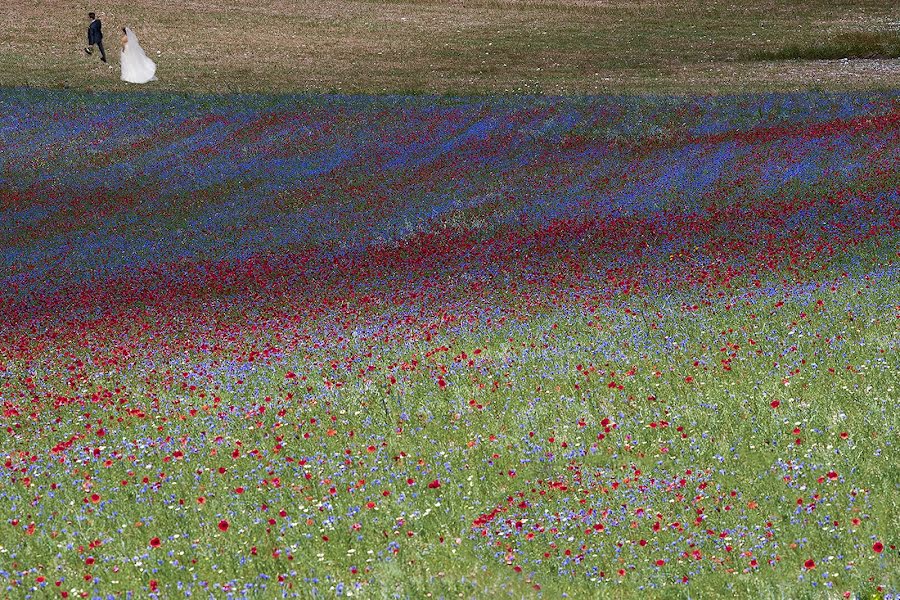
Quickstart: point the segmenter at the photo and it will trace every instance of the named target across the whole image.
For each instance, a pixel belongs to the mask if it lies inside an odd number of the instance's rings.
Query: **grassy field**
[[[53,0],[30,2],[11,0],[0,19],[5,34],[0,42],[0,86],[66,87],[83,90],[127,90],[117,77],[118,29],[129,24],[159,64],[159,81],[146,89],[198,92],[269,92],[316,91],[367,92],[596,94],[605,92],[718,93],[770,90],[888,88],[900,85],[900,63],[897,59],[803,60],[818,54],[806,51],[845,34],[889,35],[900,27],[893,3],[880,0],[823,0],[742,2],[532,0],[410,1],[334,0],[262,0],[250,3],[233,0],[192,0],[176,6],[157,0],[111,0],[94,6]],[[83,55],[87,10],[97,10],[104,24],[113,70]],[[767,56],[799,56],[800,60],[748,60]]]
[[[114,0],[95,6],[13,0],[0,17],[0,446],[0,597],[7,598],[665,598],[894,598],[900,590],[900,473],[897,469],[900,215],[900,16],[889,2],[512,1],[238,0]],[[136,89],[118,80],[117,29],[130,25],[159,65],[159,81]],[[100,13],[112,65],[83,53],[88,9]]]
[[[900,93],[687,97],[509,98],[184,96],[7,90],[0,93],[0,577],[0,595],[11,598],[563,598],[889,598],[900,589],[897,445],[900,204]]]

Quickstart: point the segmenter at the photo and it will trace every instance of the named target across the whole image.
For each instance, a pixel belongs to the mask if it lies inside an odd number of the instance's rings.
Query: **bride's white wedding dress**
[[[125,28],[125,32],[127,37],[127,43],[121,54],[121,79],[127,82],[140,84],[155,80],[156,64],[149,58],[146,55],[133,32],[129,28]]]

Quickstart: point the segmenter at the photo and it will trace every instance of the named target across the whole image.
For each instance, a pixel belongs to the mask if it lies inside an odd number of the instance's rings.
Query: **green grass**
[[[427,372],[412,374],[401,397],[390,395],[392,428],[401,409],[409,415],[401,433],[386,434],[382,408],[363,396],[344,396],[334,410],[336,436],[325,435],[326,425],[302,428],[314,437],[302,441],[296,424],[323,417],[327,404],[279,401],[278,373],[264,367],[244,384],[277,397],[264,415],[217,424],[224,446],[200,435],[235,398],[220,390],[222,403],[183,423],[185,406],[153,415],[150,429],[146,420],[126,418],[107,445],[143,439],[139,462],[117,460],[109,467],[73,464],[51,478],[63,487],[39,501],[44,526],[35,534],[0,541],[0,553],[13,539],[22,557],[46,557],[32,573],[65,578],[65,589],[92,589],[80,579],[84,572],[103,573],[105,591],[145,589],[153,578],[170,598],[185,578],[183,561],[192,560],[191,575],[219,590],[231,580],[252,581],[258,569],[300,572],[288,578],[303,593],[302,578],[334,574],[347,581],[354,566],[378,585],[363,588],[362,597],[534,596],[536,583],[548,598],[569,595],[692,597],[816,598],[825,590],[799,581],[806,558],[815,558],[818,570],[807,575],[834,584],[833,592],[869,593],[877,586],[897,589],[896,557],[871,553],[871,537],[893,541],[898,509],[891,434],[897,427],[895,379],[884,353],[897,352],[893,319],[877,308],[892,304],[896,290],[883,280],[861,289],[852,283],[821,294],[825,302],[806,317],[808,298],[787,299],[782,307],[738,304],[734,311],[703,307],[688,319],[656,300],[652,307],[664,315],[644,346],[628,346],[626,333],[642,329],[639,319],[622,314],[599,334],[570,321],[562,311],[531,319],[525,332],[513,323],[480,340],[444,340],[379,357],[385,364],[443,343],[455,343],[454,351],[484,347],[482,362],[503,384],[497,389],[466,388],[463,375],[451,377],[455,392],[441,401]],[[577,490],[534,498],[530,522],[550,520],[586,496],[596,508],[628,506],[629,519],[637,507],[664,514],[665,523],[690,523],[703,507],[707,521],[683,534],[666,528],[655,534],[643,518],[637,530],[617,526],[586,562],[607,570],[607,584],[597,587],[580,574],[558,574],[560,559],[538,560],[551,542],[566,546],[565,535],[577,535],[580,528],[564,526],[565,536],[538,535],[531,543],[516,535],[503,542],[527,568],[519,575],[492,556],[495,550],[470,526],[473,518],[542,480],[570,478],[562,441],[575,448],[590,447],[607,414],[618,423],[596,451],[577,460],[583,471],[604,473],[588,496]],[[282,490],[252,486],[269,469],[284,470],[270,450],[276,434],[282,435],[288,456],[313,445],[320,456],[339,456],[352,447],[354,459],[323,513],[329,471],[313,461],[311,482],[286,480]],[[552,343],[554,357],[567,356],[569,364],[595,364],[598,335],[623,350],[619,359],[597,365],[606,372],[637,368],[623,391],[609,390],[603,376],[584,378],[572,369],[556,378],[527,376],[547,372],[545,360],[528,350],[534,344]],[[692,568],[692,559],[678,559],[690,536],[704,537],[703,528],[736,531],[732,552],[704,549],[704,561],[724,561],[716,572],[701,568],[683,594],[674,582]],[[677,501],[677,491],[652,486],[647,478],[683,474],[689,468],[710,482],[701,501]],[[795,338],[808,365],[787,381],[771,373],[787,336]],[[132,481],[129,487],[101,490],[117,509],[83,502],[85,477],[100,468],[97,479]],[[95,386],[161,391],[167,399],[179,395],[160,373],[141,380],[93,380]],[[361,514],[363,537],[328,525],[327,515],[345,515],[373,495],[379,507]],[[53,439],[84,433],[83,407],[62,408]],[[732,372],[718,370],[719,343],[740,342]],[[176,446],[161,443],[165,434],[190,437],[186,460],[166,460]],[[425,483],[448,469],[468,484],[426,491]],[[641,496],[630,484],[611,489],[637,467],[652,491]],[[637,589],[650,565],[659,555],[668,561],[651,580],[666,589]],[[556,456],[535,461],[528,430],[557,440],[535,439]],[[819,494],[816,512],[795,512],[795,498]],[[163,539],[163,548],[123,557],[123,549],[145,548],[152,535]],[[407,476],[418,479],[418,501],[401,501]],[[262,520],[282,507],[290,514],[267,534]],[[168,473],[158,492],[150,491],[138,479]],[[401,545],[394,559],[377,558],[392,539]],[[145,448],[149,431],[160,427],[159,450]],[[81,553],[64,550],[96,539],[104,545]],[[369,481],[358,493],[347,493],[344,486],[360,478]],[[661,353],[667,334],[681,339],[674,351]],[[232,520],[230,532],[220,533],[214,525],[223,515]],[[841,481],[816,483],[830,468],[840,473]],[[469,395],[488,407],[479,412],[461,401]],[[237,440],[244,443],[240,459],[228,457]],[[374,455],[364,450],[373,440],[384,440]],[[770,521],[775,543],[759,534]],[[649,429],[649,422],[670,421],[668,429]],[[253,447],[265,450],[259,460],[246,455]],[[86,570],[85,556],[94,556],[99,566]],[[646,551],[635,550],[641,537],[651,540]],[[750,551],[762,566],[747,570]],[[236,484],[248,486],[241,496],[229,492]],[[108,409],[97,407],[90,412],[109,419]],[[184,401],[198,407],[205,402],[194,395]],[[621,556],[615,552],[615,540],[626,542]],[[229,469],[224,476],[211,471],[221,464]],[[776,397],[783,403],[776,411],[768,404]],[[311,363],[299,366],[311,374],[318,369]],[[687,371],[697,376],[692,384],[683,380]],[[698,358],[710,367],[689,368]],[[695,482],[684,493],[698,494]],[[283,555],[273,562],[273,548]]]
[[[752,58],[756,60],[827,60],[850,59],[895,59],[900,58],[900,32],[860,32],[839,34],[824,42],[810,45],[790,44],[778,50],[757,52]]]

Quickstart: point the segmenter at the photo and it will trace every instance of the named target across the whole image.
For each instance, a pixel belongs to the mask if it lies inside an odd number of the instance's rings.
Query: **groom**
[[[88,17],[91,21],[88,30],[88,45],[85,49],[86,54],[91,55],[93,51],[93,46],[97,45],[101,55],[101,61],[105,63],[107,62],[104,46],[102,41],[103,37],[101,29],[101,21],[97,19],[94,12],[88,13]]]

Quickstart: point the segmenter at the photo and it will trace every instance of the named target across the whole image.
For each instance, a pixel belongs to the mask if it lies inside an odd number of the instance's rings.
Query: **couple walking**
[[[121,80],[132,83],[146,83],[155,79],[156,65],[151,59],[147,57],[130,28],[123,28],[121,59]],[[107,62],[103,41],[102,24],[93,11],[88,14],[90,21],[88,29],[88,45],[85,49],[85,54],[93,55],[93,47],[96,45],[100,53],[101,61],[105,63]]]

